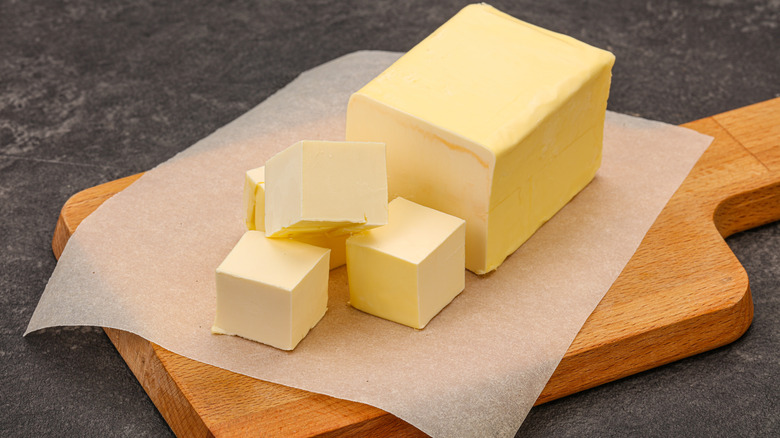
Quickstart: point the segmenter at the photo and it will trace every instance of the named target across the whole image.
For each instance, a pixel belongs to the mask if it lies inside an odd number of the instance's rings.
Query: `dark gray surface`
[[[0,370],[0,436],[166,436],[171,431],[99,328],[68,328],[47,330],[22,338],[23,332],[55,263],[49,242],[61,205],[74,193],[94,185],[151,168],[254,106],[302,71],[357,49],[408,50],[467,2],[369,2],[325,0],[302,2],[176,2],[69,2],[0,0]],[[617,56],[609,109],[677,124],[775,97],[780,93],[780,1],[632,2],[608,1],[492,2],[495,6],[520,18],[613,51]],[[528,436],[780,436],[780,308],[780,222],[730,238],[729,242],[750,275],[756,310],[755,322],[744,337],[728,346],[533,409],[519,432]]]

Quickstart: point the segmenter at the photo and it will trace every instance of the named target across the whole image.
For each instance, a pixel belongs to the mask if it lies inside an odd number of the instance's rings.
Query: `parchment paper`
[[[374,405],[398,416],[433,436],[510,436],[515,433],[576,334],[634,252],[653,221],[712,139],[689,130],[608,112],[602,167],[594,181],[492,274],[480,277],[467,273],[466,289],[421,332],[350,309],[345,268],[331,271],[328,314],[291,353],[234,337],[210,334],[215,311],[214,270],[244,232],[242,198],[244,173],[300,139],[343,140],[347,97],[391,64],[400,54],[384,52],[357,52],[330,62],[305,73],[257,107],[151,171],[105,203],[81,224],[66,246],[25,334],[49,326],[92,325],[131,331],[180,355],[269,381]]]

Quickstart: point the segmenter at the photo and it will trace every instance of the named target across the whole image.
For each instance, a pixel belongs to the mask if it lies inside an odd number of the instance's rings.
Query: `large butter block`
[[[415,328],[421,329],[465,288],[465,222],[460,219],[401,198],[396,198],[389,204],[389,223],[384,226],[353,235],[347,241],[347,266],[351,305],[364,312]]]
[[[328,296],[328,260],[329,250],[288,239],[268,239],[261,231],[247,231],[216,270],[216,290],[217,294],[216,315],[212,329],[212,333],[236,335],[284,350],[292,350],[320,320],[326,312]]]
[[[266,234],[271,237],[283,237],[309,233],[345,234],[384,225],[387,221],[387,180],[385,147],[383,143],[319,141],[301,141],[284,150],[267,161],[265,167],[265,220]]]
[[[487,5],[469,5],[351,97],[348,106],[346,139],[354,141],[381,141],[387,144],[388,187],[390,198],[400,196],[467,220],[466,246],[467,268],[480,275],[496,268],[591,180],[600,166],[604,120],[614,55],[568,37],[522,22]]]
[[[264,167],[259,167],[246,172],[244,195],[244,202],[246,213],[246,223],[249,230],[265,231],[264,217],[265,213],[265,178]],[[313,245],[330,249],[330,270],[346,264],[346,253],[345,244],[348,234],[331,235],[326,233],[313,233],[309,234],[299,234],[291,237],[296,240]]]

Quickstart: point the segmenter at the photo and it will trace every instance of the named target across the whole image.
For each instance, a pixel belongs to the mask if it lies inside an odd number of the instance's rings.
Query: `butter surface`
[[[517,20],[485,4],[469,5],[350,98],[347,115],[347,141],[384,141],[387,145],[388,187],[390,197],[402,196],[413,201],[467,220],[466,267],[480,275],[496,268],[593,178],[600,164],[604,120],[614,55],[576,40]]]
[[[245,192],[246,221],[248,230],[265,231],[264,219],[265,215],[265,184],[264,167],[260,167],[246,172]],[[346,252],[345,245],[348,234],[331,235],[324,233],[313,233],[311,234],[300,234],[290,237],[295,240],[312,245],[330,249],[329,266],[331,270],[346,264]]]
[[[265,226],[267,235],[271,237],[284,237],[312,233],[345,234],[387,224],[387,181],[385,143],[366,142],[301,141],[284,150],[267,161],[265,168]]]
[[[351,305],[355,308],[379,317],[415,328],[421,329],[465,288],[465,224],[463,220],[397,197],[389,205],[389,223],[384,226],[353,235],[347,241],[347,266]]]
[[[284,350],[292,350],[320,320],[324,315],[327,307],[328,269],[329,250],[288,239],[268,239],[261,231],[247,231],[216,270],[216,282],[217,300],[215,321],[212,327],[212,333],[236,335]]]

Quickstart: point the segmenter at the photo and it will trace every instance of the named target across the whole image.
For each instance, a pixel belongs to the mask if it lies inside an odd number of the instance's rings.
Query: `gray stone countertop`
[[[51,329],[21,337],[56,262],[49,246],[60,208],[70,195],[97,184],[150,169],[251,108],[305,70],[349,52],[364,49],[407,51],[467,3],[460,1],[418,2],[304,1],[156,2],[142,1],[0,1],[0,436],[164,436],[173,434],[99,327]],[[610,110],[678,124],[780,96],[780,4],[777,0],[641,1],[595,0],[591,1],[494,1],[493,5],[517,17],[612,51],[617,57],[609,106]],[[727,239],[751,278],[756,318],[744,337],[727,346],[534,408],[518,432],[519,436],[780,436],[780,223],[776,222]]]

